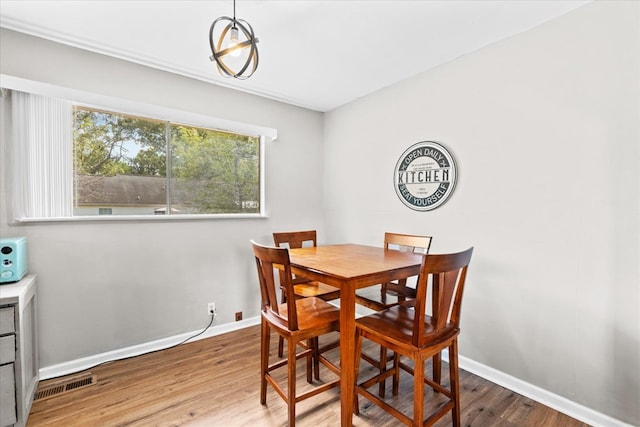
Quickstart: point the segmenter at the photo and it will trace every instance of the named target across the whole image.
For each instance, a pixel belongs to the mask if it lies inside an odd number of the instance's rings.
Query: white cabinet
[[[28,275],[17,283],[0,285],[0,427],[11,426],[25,426],[39,380],[38,352],[36,310],[37,306],[36,289],[36,275]]]

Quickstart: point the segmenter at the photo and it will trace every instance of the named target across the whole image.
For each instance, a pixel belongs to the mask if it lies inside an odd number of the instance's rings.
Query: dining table
[[[356,311],[356,290],[365,287],[418,275],[424,255],[415,253],[358,244],[339,244],[289,249],[291,270],[293,274],[328,284],[340,289],[340,377],[341,427],[352,426],[354,391],[356,381],[355,364],[358,356],[355,352]]]

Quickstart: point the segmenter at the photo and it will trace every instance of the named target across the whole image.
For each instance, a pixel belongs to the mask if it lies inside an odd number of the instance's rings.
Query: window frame
[[[15,218],[16,223],[39,222],[84,221],[153,221],[231,219],[256,218],[267,218],[266,197],[266,144],[278,138],[277,129],[218,118],[202,114],[190,112],[103,95],[76,90],[1,74],[2,87],[45,96],[67,100],[75,106],[103,110],[145,118],[179,123],[188,126],[200,127],[247,135],[254,135],[259,137],[260,212],[256,213],[210,214],[135,215],[100,215],[36,218]]]

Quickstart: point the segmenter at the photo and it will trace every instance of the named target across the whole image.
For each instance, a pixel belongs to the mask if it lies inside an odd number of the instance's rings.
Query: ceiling
[[[250,79],[243,81],[221,77],[211,60],[208,36],[211,22],[219,16],[233,16],[233,1],[172,1],[168,0],[112,1],[36,1],[0,0],[0,26],[232,88],[318,111],[327,111],[397,82],[555,18],[583,5],[589,1],[517,0],[481,1],[321,0],[237,0],[236,17],[248,21],[256,33],[260,58],[258,70]]]

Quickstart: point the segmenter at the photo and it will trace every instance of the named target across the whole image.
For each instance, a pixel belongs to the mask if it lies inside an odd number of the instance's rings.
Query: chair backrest
[[[273,235],[274,242],[277,247],[288,247],[289,249],[298,248],[302,248],[306,241],[307,246],[317,246],[316,235],[316,230],[307,230],[305,231],[281,232],[274,232]]]
[[[276,291],[276,281],[274,273],[274,268],[279,269],[279,278],[280,286],[284,288],[289,295],[294,294],[288,249],[260,245],[253,241],[251,242],[256,263],[257,270],[261,294],[261,309],[264,315],[268,317],[271,322],[278,324],[291,330],[298,330],[298,323],[295,298],[288,298],[286,302],[286,313],[279,306]]]
[[[384,239],[384,248],[423,254],[424,255],[428,254],[432,238],[431,236],[411,235],[386,232]],[[401,292],[406,289],[408,280],[406,278],[386,284],[388,290],[392,290],[397,292]]]
[[[413,334],[413,344],[419,347],[439,336],[445,336],[459,330],[462,298],[468,267],[473,251],[473,246],[465,251],[449,254],[439,254],[425,255],[422,265],[417,287],[417,292],[415,306],[415,320]],[[432,312],[430,325],[425,325],[427,298],[427,291],[430,286],[432,290]]]
[[[402,251],[410,251],[416,253],[428,254],[432,238],[431,236],[410,235],[386,232],[384,240],[384,249],[396,249]]]

